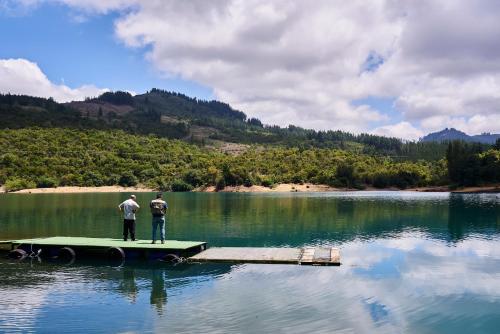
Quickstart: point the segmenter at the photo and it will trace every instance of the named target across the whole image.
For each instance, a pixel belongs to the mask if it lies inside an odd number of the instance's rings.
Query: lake
[[[128,332],[194,333],[412,333],[497,333],[500,326],[500,195],[399,192],[341,192],[337,193],[172,193],[165,194],[169,205],[167,239],[207,241],[211,246],[335,246],[341,249],[342,265],[338,267],[244,264],[198,264],[130,263],[117,267],[104,263],[77,262],[68,266],[29,259],[21,262],[0,259],[0,332],[47,332],[121,333]],[[0,194],[0,239],[57,236],[121,237],[122,225],[117,206],[128,194]],[[146,206],[155,194],[138,193],[138,203],[145,208],[138,213],[137,234],[140,239],[150,238],[150,216]]]

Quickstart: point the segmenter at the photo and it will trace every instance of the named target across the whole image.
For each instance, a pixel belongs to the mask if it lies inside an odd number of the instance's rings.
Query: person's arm
[[[121,205],[120,203],[118,207],[120,212],[124,211],[123,210],[123,206],[124,204],[122,201]]]

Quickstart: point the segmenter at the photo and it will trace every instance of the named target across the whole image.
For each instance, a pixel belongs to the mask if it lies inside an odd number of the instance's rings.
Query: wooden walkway
[[[315,247],[295,248],[264,248],[242,247],[215,247],[206,250],[189,258],[189,262],[221,262],[244,263],[272,263],[291,264],[314,265],[340,265],[340,251],[336,248]]]

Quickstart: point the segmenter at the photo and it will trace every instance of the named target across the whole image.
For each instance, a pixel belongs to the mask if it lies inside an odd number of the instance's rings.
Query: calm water
[[[341,247],[343,265],[339,267],[318,267],[275,265],[178,265],[127,263],[121,267],[113,267],[105,263],[78,263],[68,266],[26,261],[19,263],[0,260],[0,332],[86,332],[251,333],[330,333],[336,331],[344,333],[498,333],[500,326],[500,194],[465,195],[400,192],[358,192],[319,194],[167,194],[170,208],[167,231],[168,238],[207,241],[214,246],[294,246],[317,245]],[[63,235],[67,236],[120,237],[122,225],[115,205],[126,198],[126,194],[75,194],[71,195],[0,195],[0,239]],[[146,210],[139,213],[138,238],[148,238],[150,231],[149,215]],[[153,194],[138,194],[138,202],[145,206]]]

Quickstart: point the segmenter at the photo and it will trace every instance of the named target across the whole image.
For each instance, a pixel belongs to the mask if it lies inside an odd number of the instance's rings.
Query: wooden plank
[[[316,248],[315,251],[313,259],[313,262],[317,264],[322,263],[329,263],[331,260],[331,248],[319,247],[321,248]]]
[[[301,249],[297,248],[266,248],[236,247],[214,247],[200,253],[191,257],[189,260],[193,262],[224,262],[247,263],[298,263],[301,253]]]
[[[189,262],[222,262],[245,263],[273,263],[296,264],[319,265],[336,265],[340,264],[340,255],[337,249],[335,252],[332,248],[316,248],[312,247],[300,248],[264,248],[260,247],[256,248],[246,247],[220,247],[218,248],[211,248],[204,251],[189,258]],[[332,254],[336,255],[333,259],[337,262],[332,262]]]
[[[340,250],[336,248],[331,248],[331,263],[333,264],[340,265]]]
[[[302,256],[301,257],[300,262],[303,263],[310,263],[312,262],[314,258],[315,248],[313,247],[305,247],[307,248],[303,248]]]

